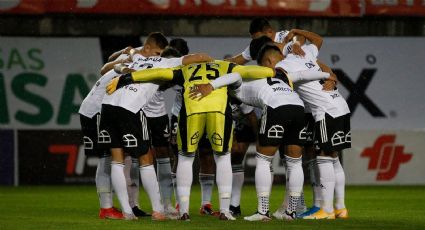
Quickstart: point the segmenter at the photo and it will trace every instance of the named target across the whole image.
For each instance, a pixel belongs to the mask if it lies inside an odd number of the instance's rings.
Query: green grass
[[[404,187],[390,186],[374,187],[370,186],[360,187],[348,187],[346,193],[346,204],[349,209],[350,219],[346,220],[337,220],[313,221],[299,220],[291,222],[286,222],[275,220],[269,222],[253,223],[244,221],[239,217],[237,221],[229,222],[224,222],[212,217],[199,216],[198,211],[200,200],[200,190],[197,185],[192,189],[191,206],[191,222],[180,222],[176,221],[154,222],[147,218],[140,219],[136,221],[124,221],[102,220],[97,219],[98,207],[98,201],[94,186],[37,186],[31,187],[23,186],[21,187],[0,187],[0,230],[11,229],[126,229],[170,229],[174,230],[183,229],[262,229],[379,229],[383,230],[390,229],[425,229],[425,187]],[[251,185],[243,187],[242,208],[243,215],[248,215],[256,211],[256,202],[255,187]],[[274,211],[282,202],[284,187],[275,185],[272,192],[271,203],[271,210]],[[145,193],[141,192],[141,203],[144,210],[150,210],[150,206]],[[311,203],[311,190],[306,188],[307,203]],[[217,208],[217,199],[215,190],[213,202]]]

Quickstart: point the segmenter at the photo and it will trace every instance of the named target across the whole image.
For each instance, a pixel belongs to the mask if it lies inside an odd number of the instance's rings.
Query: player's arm
[[[265,78],[269,77],[273,77],[275,74],[274,70],[271,68],[267,67],[250,65],[251,66],[246,66],[236,65],[232,70],[233,73],[239,73],[242,78],[257,79]]]
[[[117,59],[121,54],[129,54],[130,50],[133,49],[131,46],[129,46],[121,50],[115,52],[108,57],[108,62],[110,62]]]
[[[249,62],[249,60],[246,60],[243,56],[242,54],[239,54],[237,55],[227,59],[224,60],[230,62],[231,62],[241,65],[243,65]]]
[[[240,74],[236,72],[235,73],[231,73],[223,75],[206,84],[196,84],[190,89],[189,96],[192,99],[197,99],[199,100],[209,95],[213,90],[218,89],[222,87],[227,86],[231,89],[236,89],[240,87],[242,83],[242,79]]]
[[[320,71],[312,70],[304,70],[306,71],[301,71],[289,73],[286,73],[286,74],[291,81],[295,83],[298,82],[304,82],[318,80],[325,80],[330,78],[331,76],[329,73]]]
[[[335,89],[337,82],[338,82],[337,77],[333,72],[331,68],[324,63],[318,60],[317,61],[317,62],[320,67],[322,71],[330,74],[330,76],[325,82],[323,85],[323,90],[330,91]]]
[[[185,65],[187,65],[195,63],[210,62],[214,61],[214,59],[212,57],[205,53],[196,53],[198,54],[193,54],[185,55],[182,60],[182,64]]]
[[[316,45],[318,49],[320,49],[322,45],[323,41],[323,38],[319,35],[315,33],[309,31],[297,29],[292,29],[291,32],[293,32],[294,35],[301,35],[303,37],[295,36],[293,37],[294,44],[297,43],[298,43],[301,45],[305,43],[305,39],[309,40],[312,44]]]
[[[149,82],[158,80],[163,81],[168,81],[173,80],[174,74],[174,72],[172,68],[158,68],[154,69],[149,69],[141,70],[134,72],[122,75],[122,76],[112,79],[108,84],[106,90],[108,94],[112,94],[114,92],[119,88],[123,87],[123,86],[139,82]]]

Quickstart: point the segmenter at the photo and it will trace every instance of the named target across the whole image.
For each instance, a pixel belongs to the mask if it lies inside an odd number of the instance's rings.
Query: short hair
[[[181,55],[187,55],[189,53],[189,49],[187,43],[184,39],[180,38],[175,38],[170,41],[169,46],[172,47],[180,52]]]
[[[163,57],[167,58],[176,57],[180,57],[182,56],[180,52],[176,49],[170,46],[168,46],[162,51],[160,56]]]
[[[262,47],[266,44],[271,43],[269,44],[273,44],[273,40],[270,38],[266,36],[261,36],[261,37],[253,39],[252,39],[249,47],[250,53],[252,60],[256,60],[259,52]]]
[[[267,29],[270,28],[272,28],[270,24],[267,19],[258,17],[260,18],[255,18],[251,21],[249,31],[249,32],[252,36],[253,34],[258,32],[262,32]]]
[[[166,37],[160,32],[151,32],[146,39],[145,44],[154,44],[160,48],[163,49],[168,45],[168,41]]]
[[[257,64],[261,65],[263,59],[266,54],[267,53],[272,51],[276,52],[280,52],[278,53],[282,54],[281,50],[276,45],[268,43],[266,43],[260,50],[257,57]]]

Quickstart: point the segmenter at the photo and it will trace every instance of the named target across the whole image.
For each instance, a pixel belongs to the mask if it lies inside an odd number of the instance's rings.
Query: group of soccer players
[[[257,211],[252,215],[243,218],[248,221],[266,221],[271,219],[269,212],[269,200],[272,183],[271,162],[278,149],[286,167],[286,192],[282,206],[272,215],[279,220],[348,218],[348,212],[344,203],[345,176],[338,157],[340,151],[351,146],[349,111],[347,104],[336,88],[337,79],[330,68],[316,59],[323,39],[315,33],[297,29],[275,32],[265,18],[256,18],[250,24],[251,44],[240,54],[223,61],[214,59],[205,53],[189,54],[186,42],[182,39],[168,40],[159,32],[149,34],[142,47],[134,48],[129,47],[111,55],[109,62],[102,67],[102,75],[83,102],[79,110],[86,154],[94,154],[100,157],[96,175],[96,183],[100,204],[99,218],[124,219],[131,220],[148,215],[139,209],[138,198],[140,178],[151,202],[153,220],[176,219],[190,221],[189,204],[195,154],[199,153],[201,167],[199,176],[202,192],[201,214],[215,215],[221,220],[232,220],[241,215],[240,200],[244,177],[243,160],[249,145],[256,142],[256,160],[255,181],[258,203]],[[304,176],[302,166],[302,155],[309,159],[308,164],[314,195],[314,205],[307,211],[303,193]],[[168,88],[176,89],[176,98],[172,110],[171,129],[165,108],[163,92]],[[215,176],[219,193],[219,212],[212,211],[211,194]],[[113,208],[112,191],[117,195],[122,211]],[[173,186],[177,204],[177,211],[172,203]],[[254,111],[254,107],[262,111],[259,122]],[[251,60],[256,60],[258,65],[242,65]],[[174,157],[172,168],[170,157]]]

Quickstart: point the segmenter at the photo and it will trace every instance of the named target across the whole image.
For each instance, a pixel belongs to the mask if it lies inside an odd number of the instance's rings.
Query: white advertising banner
[[[82,100],[99,77],[99,70],[102,65],[102,61],[99,38],[33,38],[11,37],[0,37],[0,128],[37,129],[79,129],[78,109]]]
[[[425,169],[424,165],[425,159],[425,132],[416,131],[398,131],[394,132],[382,131],[352,131],[352,137],[353,145],[351,149],[344,151],[343,161],[346,177],[346,184],[374,184],[385,185],[389,184],[396,185],[408,185],[425,184]]]

